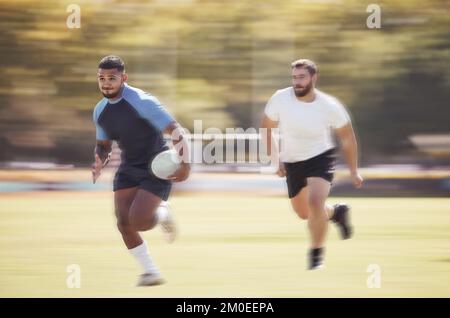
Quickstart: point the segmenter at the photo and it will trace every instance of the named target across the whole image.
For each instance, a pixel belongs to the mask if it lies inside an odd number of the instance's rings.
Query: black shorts
[[[333,181],[334,173],[334,167],[336,159],[336,148],[333,148],[325,152],[309,159],[302,161],[291,163],[284,163],[286,171],[286,180],[288,188],[288,192],[289,198],[293,198],[299,193],[301,189],[307,185],[307,177],[320,177],[331,183]]]
[[[172,185],[172,182],[168,180],[163,180],[158,178],[149,172],[147,164],[139,165],[133,165],[121,164],[118,169],[115,176],[113,184],[113,191],[132,187],[136,187],[143,189],[152,193],[156,195],[162,199],[162,200],[167,201],[169,197]]]

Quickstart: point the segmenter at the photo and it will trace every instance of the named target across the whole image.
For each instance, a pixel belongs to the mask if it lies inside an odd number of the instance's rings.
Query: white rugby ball
[[[157,177],[161,179],[167,180],[169,176],[171,176],[174,172],[180,168],[181,164],[181,159],[175,149],[170,149],[160,153],[154,157],[151,163],[151,172]]]

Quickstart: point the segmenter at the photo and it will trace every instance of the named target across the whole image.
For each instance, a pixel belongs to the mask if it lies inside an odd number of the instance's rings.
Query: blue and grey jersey
[[[141,90],[125,84],[122,93],[122,98],[114,103],[109,102],[107,98],[102,99],[95,107],[93,114],[93,118],[96,128],[96,140],[116,140],[122,152],[121,164],[137,165],[148,164],[152,157],[166,148],[162,132],[170,123],[174,122],[173,118],[160,103],[157,98]]]

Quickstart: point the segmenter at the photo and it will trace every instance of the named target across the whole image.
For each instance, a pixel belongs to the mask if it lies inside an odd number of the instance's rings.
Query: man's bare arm
[[[171,140],[173,144],[175,149],[178,149],[178,154],[182,159],[182,163],[180,168],[170,177],[173,181],[178,182],[183,181],[187,179],[190,173],[189,145],[187,140],[184,136],[182,127],[176,122],[172,122],[164,129],[163,133],[171,136]]]
[[[357,188],[361,187],[363,181],[362,177],[358,174],[358,148],[356,139],[353,128],[351,123],[350,123],[340,128],[335,130],[336,133],[340,141],[343,152],[350,170],[351,177],[354,184]]]
[[[97,140],[97,143],[95,149],[94,155],[97,154],[104,166],[107,164],[109,160],[109,156],[112,150],[112,142],[109,140]]]
[[[347,162],[351,173],[355,172],[357,171],[358,161],[357,144],[356,139],[351,123],[350,123],[340,128],[335,130],[341,144],[342,149]]]
[[[274,121],[269,118],[264,114],[262,119],[261,128],[265,129],[263,132],[261,137],[263,142],[266,144],[267,154],[269,156],[276,162],[278,162],[278,166],[277,175],[281,177],[285,177],[286,173],[283,163],[279,159],[279,150],[278,145],[274,138],[273,131],[274,129],[278,128],[278,122]],[[272,153],[272,149],[273,151],[275,153]]]
[[[93,183],[95,183],[99,176],[100,176],[102,168],[108,164],[112,147],[111,148],[112,142],[109,140],[97,140],[97,142],[94,153],[94,162],[92,166],[92,173]]]
[[[272,144],[273,140],[272,135],[272,129],[274,129],[278,127],[278,122],[274,121],[270,119],[265,115],[263,115],[262,123],[261,124],[261,128],[262,128],[266,129],[261,137],[263,139],[262,141],[266,143],[267,151],[267,155],[272,155],[271,151],[272,149]],[[276,144],[274,144],[274,149],[278,150],[276,146]]]

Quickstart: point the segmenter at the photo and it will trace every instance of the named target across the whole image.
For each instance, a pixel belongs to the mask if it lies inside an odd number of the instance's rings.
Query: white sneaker
[[[319,264],[319,265],[309,268],[309,270],[323,270],[325,269],[325,265],[323,264]]]
[[[159,209],[165,209],[164,214],[163,212],[164,216],[161,219],[160,224],[165,235],[165,238],[168,243],[172,243],[175,240],[177,232],[175,222],[171,214],[170,209],[168,202],[162,202],[160,205]]]
[[[153,286],[160,285],[165,283],[165,281],[162,276],[158,273],[146,273],[141,275],[140,274],[139,279],[137,285],[138,286]]]

